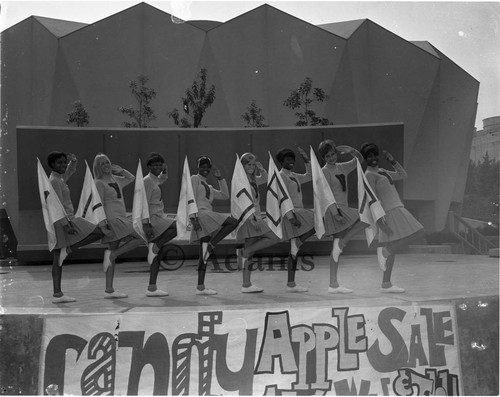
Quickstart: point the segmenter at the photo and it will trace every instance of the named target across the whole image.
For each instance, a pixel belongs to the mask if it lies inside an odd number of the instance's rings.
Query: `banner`
[[[64,208],[53,188],[41,164],[39,159],[37,157],[37,168],[39,191],[43,216],[48,238],[48,245],[49,251],[52,251],[57,243],[56,233],[55,232],[54,223],[67,216]]]
[[[144,183],[144,179],[141,165],[141,161],[139,160],[138,166],[135,179],[135,183],[133,200],[132,219],[133,223],[133,227],[137,234],[146,242],[148,242],[147,237],[143,229],[142,221],[150,218],[149,210],[149,206],[146,194]]]
[[[373,307],[321,306],[293,308],[190,311],[159,313],[135,313],[47,317],[42,349],[41,390],[56,386],[61,394],[182,395],[410,395],[462,395],[455,310],[451,304],[413,304],[403,306]]]
[[[239,221],[238,226],[233,232],[236,237],[236,235],[238,230],[245,222],[249,217],[255,213],[255,206],[253,200],[251,187],[247,176],[243,166],[237,154],[236,156],[236,160],[231,182],[231,213],[232,217]]]
[[[360,219],[363,222],[369,225],[369,226],[365,228],[365,233],[368,245],[369,247],[377,234],[378,227],[376,221],[385,216],[385,213],[380,202],[374,193],[366,178],[358,159],[356,159],[357,165],[358,187],[358,200]]]
[[[95,225],[99,224],[102,221],[106,220],[105,212],[90,169],[86,161],[85,160],[86,170],[83,186],[77,211],[74,217],[80,217],[85,219]]]
[[[320,166],[312,147],[310,147],[310,153],[313,188],[314,210],[314,215],[315,233],[318,239],[321,239],[325,232],[324,217],[328,207],[336,203],[336,201],[332,191]]]
[[[270,153],[269,154],[269,159],[268,176],[266,200],[266,222],[271,229],[280,239],[283,237],[282,224],[282,220],[286,213],[293,210],[294,207],[286,187]]]
[[[177,235],[174,240],[190,239],[191,228],[190,219],[189,221],[190,216],[198,213],[198,210],[194,196],[191,180],[191,176],[188,161],[186,155],[184,163],[179,200],[176,218],[177,231]]]

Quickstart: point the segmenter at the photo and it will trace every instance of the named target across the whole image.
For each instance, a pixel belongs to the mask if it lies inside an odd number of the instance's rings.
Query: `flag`
[[[310,153],[313,188],[314,210],[314,214],[315,234],[319,240],[325,234],[324,217],[328,207],[336,203],[334,196],[331,189],[319,164],[312,147],[310,147]]]
[[[280,239],[283,238],[282,225],[282,220],[286,213],[293,210],[293,204],[280,174],[276,166],[270,153],[269,154],[269,165],[266,200],[266,222],[271,229]]]
[[[233,233],[235,233],[248,218],[255,213],[255,206],[252,197],[252,190],[247,176],[243,166],[237,154],[236,157],[236,161],[231,182],[231,216],[239,221],[238,226]]]
[[[141,237],[146,242],[148,241],[147,237],[143,229],[142,222],[145,218],[149,220],[149,207],[146,194],[144,183],[143,173],[142,172],[141,161],[139,160],[138,166],[136,174],[135,183],[132,214],[133,228]]]
[[[191,231],[190,216],[198,213],[198,209],[196,204],[191,181],[191,176],[187,158],[186,155],[184,164],[183,171],[179,201],[176,218],[177,234],[176,240],[185,239],[189,240]]]
[[[360,163],[356,158],[357,164],[358,186],[358,200],[360,219],[363,222],[369,225],[365,230],[368,245],[369,247],[376,235],[378,230],[376,221],[385,216],[385,213],[380,202],[374,193],[366,178]]]
[[[67,217],[66,212],[46,174],[38,158],[37,160],[38,183],[43,216],[46,230],[48,235],[48,243],[49,251],[53,250],[57,242],[54,223],[61,219]]]
[[[86,161],[85,160],[86,170],[83,186],[77,211],[75,216],[83,218],[95,225],[99,224],[102,221],[106,220],[105,212],[90,169]]]

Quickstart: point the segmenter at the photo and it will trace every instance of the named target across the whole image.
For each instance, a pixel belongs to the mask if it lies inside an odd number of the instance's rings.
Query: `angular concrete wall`
[[[16,172],[16,125],[63,126],[75,100],[80,100],[90,113],[90,127],[119,128],[126,119],[117,108],[134,103],[127,84],[141,73],[150,77],[149,85],[159,93],[151,104],[157,115],[154,127],[174,128],[173,120],[166,115],[175,107],[182,108],[181,99],[201,68],[208,69],[208,83],[216,85],[216,100],[203,119],[203,126],[213,128],[237,128],[245,126],[241,116],[254,98],[262,109],[268,125],[275,128],[293,126],[295,122],[294,111],[283,106],[283,101],[307,76],[313,80],[313,86],[322,88],[331,98],[328,102],[313,105],[316,112],[338,125],[376,123],[404,123],[404,159],[410,177],[404,185],[403,198],[416,209],[429,231],[442,230],[449,209],[461,205],[466,178],[466,154],[470,149],[479,83],[429,43],[406,41],[369,20],[351,21],[316,27],[266,4],[222,24],[178,23],[168,14],[142,3],[88,26],[43,18],[32,17],[2,32],[2,127],[4,132],[1,163],[7,174],[2,174],[3,197],[0,204],[12,215],[18,211],[17,181],[9,172]],[[19,220],[13,216],[13,227],[17,230]]]

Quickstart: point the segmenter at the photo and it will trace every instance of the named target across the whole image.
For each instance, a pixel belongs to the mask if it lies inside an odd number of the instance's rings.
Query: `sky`
[[[282,11],[315,25],[359,19],[368,19],[408,41],[428,41],[480,83],[477,115],[475,125],[477,129],[483,129],[483,119],[500,115],[500,2],[458,1],[337,1],[330,0],[316,1],[239,1],[233,0],[219,1],[201,0],[195,1],[177,0],[175,1],[145,1],[146,3],[183,20],[212,20],[225,22],[264,4],[268,4]],[[54,1],[0,1],[0,32],[33,15],[85,23],[93,23],[137,4],[142,1],[86,1],[76,0]]]

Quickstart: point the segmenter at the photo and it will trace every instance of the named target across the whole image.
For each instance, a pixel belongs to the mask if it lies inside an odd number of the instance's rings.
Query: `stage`
[[[393,284],[407,289],[405,294],[380,293],[382,273],[374,255],[342,255],[338,276],[340,284],[354,290],[349,294],[328,294],[329,262],[327,257],[301,256],[296,278],[297,284],[310,288],[306,293],[287,293],[285,258],[261,258],[259,266],[252,274],[252,282],[265,289],[263,293],[245,294],[240,292],[242,275],[233,258],[217,260],[217,272],[210,261],[206,277],[206,286],[219,291],[215,296],[195,295],[197,275],[195,260],[188,260],[176,271],[160,270],[157,287],[169,292],[169,297],[151,298],[145,296],[149,275],[147,262],[117,262],[114,287],[130,296],[126,299],[103,300],[105,279],[101,264],[64,264],[62,285],[64,293],[77,299],[74,303],[52,304],[51,265],[7,266],[1,267],[2,355],[11,363],[24,363],[21,373],[2,363],[2,379],[8,379],[8,394],[46,394],[48,385],[56,385],[67,394],[101,393],[122,394],[329,394],[356,393],[399,394],[403,391],[423,392],[421,378],[433,383],[430,394],[498,395],[498,318],[499,260],[488,256],[440,254],[398,254],[393,273]],[[102,355],[113,350],[112,369],[100,375],[89,370],[100,358],[91,348],[96,336],[106,337],[112,349],[99,344]],[[187,338],[200,350],[189,361],[192,367],[181,369],[181,341]],[[291,359],[297,366],[286,366],[287,347],[269,345],[271,338],[281,338],[286,329],[290,333]],[[390,346],[404,350],[393,357]],[[164,377],[160,375],[161,364],[168,365]],[[285,328],[275,329],[281,320]],[[133,344],[133,353],[125,354]],[[208,348],[204,357],[201,346]]]

